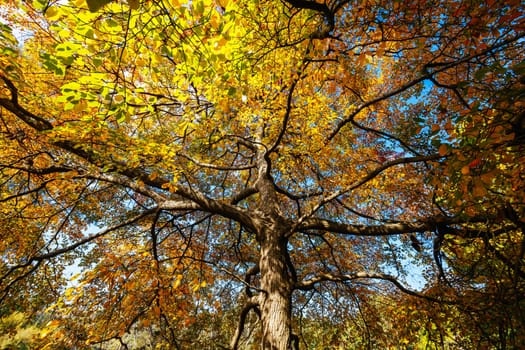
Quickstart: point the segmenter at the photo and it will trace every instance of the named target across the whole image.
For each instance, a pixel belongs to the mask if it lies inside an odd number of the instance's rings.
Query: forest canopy
[[[525,343],[525,5],[517,0],[3,0],[0,4],[0,324],[0,347],[63,349],[463,349],[514,349]]]

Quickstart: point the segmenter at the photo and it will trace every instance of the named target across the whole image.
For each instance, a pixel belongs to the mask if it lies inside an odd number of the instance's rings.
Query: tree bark
[[[260,287],[262,291],[259,295],[259,306],[261,314],[262,334],[262,350],[292,350],[292,324],[291,297],[294,283],[289,272],[287,244],[287,233],[291,230],[279,208],[279,202],[272,179],[269,173],[270,162],[266,155],[266,149],[259,146],[257,158],[258,177],[255,185],[260,195],[260,204],[258,210],[252,212],[253,225],[260,248],[259,266],[260,270]],[[262,139],[262,129],[259,138]]]
[[[292,282],[288,272],[287,261],[286,241],[283,235],[277,230],[270,230],[263,232],[261,239],[261,254],[260,258],[261,288],[264,292],[260,293],[260,299],[259,303],[261,312],[262,334],[262,350],[288,350],[292,348],[291,296],[292,292]]]

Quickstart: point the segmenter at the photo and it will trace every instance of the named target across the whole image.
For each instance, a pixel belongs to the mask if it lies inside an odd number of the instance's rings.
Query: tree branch
[[[302,71],[297,73],[297,77],[293,80],[288,93],[286,105],[286,109],[283,117],[282,124],[280,132],[272,146],[268,149],[267,154],[273,153],[280,143],[285,134],[287,129],[290,116],[292,110],[293,94],[296,87],[298,83],[301,78]],[[304,64],[303,66],[301,70],[304,70]]]
[[[387,274],[379,273],[358,272],[351,274],[339,274],[323,273],[304,281],[300,282],[295,285],[295,289],[307,291],[314,288],[316,284],[329,281],[332,282],[343,282],[361,279],[377,279],[387,281],[391,283],[404,293],[413,296],[435,302],[442,303],[451,303],[451,301],[447,301],[442,299],[428,296],[409,289],[401,283],[393,276]]]
[[[165,185],[171,181],[169,179],[158,177],[153,179],[145,170],[139,167],[130,167],[124,162],[101,160],[93,152],[86,150],[73,141],[65,140],[52,142],[51,144],[77,156],[94,165],[106,170],[96,175],[92,174],[90,176],[94,177],[105,178],[106,181],[113,181],[119,183],[142,193],[146,192],[149,196],[159,202],[163,202],[163,197],[154,190],[138,186],[136,180],[160,190],[164,190]],[[178,195],[196,203],[200,209],[205,210],[211,213],[216,213],[239,222],[255,232],[252,220],[246,209],[238,208],[233,205],[218,201],[207,197],[203,194],[193,189],[176,188],[174,194]],[[18,91],[12,82],[7,78],[0,74],[0,77],[11,92],[11,99],[0,98],[0,106],[3,106],[31,127],[37,131],[47,131],[53,129],[53,125],[44,119],[31,113],[18,104]],[[118,179],[110,173],[115,173],[127,177],[129,180]]]
[[[422,162],[433,160],[437,160],[444,157],[437,154],[432,155],[400,158],[385,163],[373,170],[361,179],[352,185],[335,192],[327,196],[316,205],[313,208],[310,212],[303,215],[297,222],[296,227],[301,227],[303,223],[323,206],[331,201],[344,194],[356,189],[371,180],[377,176],[385,170],[396,165],[403,164],[407,164],[411,163]]]
[[[118,224],[96,233],[65,247],[47,253],[41,254],[28,258],[26,262],[12,266],[8,270],[4,275],[0,277],[0,283],[17,270],[32,266],[29,272],[23,275],[24,277],[29,273],[33,272],[43,261],[48,260],[69,252],[73,251],[73,250],[109,233],[129,225],[135,223],[145,217],[156,212],[158,208],[152,208]],[[14,280],[7,284],[5,288],[3,288],[1,297],[0,298],[0,303],[6,297],[11,287],[21,279],[16,277]]]
[[[258,264],[254,265],[256,266],[253,266],[246,271],[244,282],[245,282],[245,292],[247,296],[251,298],[253,295],[251,291],[251,286],[252,286],[251,282],[252,276],[254,276],[259,273],[260,273],[260,269]]]
[[[306,218],[301,225],[297,227],[298,231],[313,230],[322,230],[334,233],[359,236],[385,236],[428,231],[435,230],[438,224],[443,224],[448,225],[455,224],[478,223],[483,223],[487,221],[487,217],[474,217],[470,218],[452,217],[447,217],[440,215],[416,222],[409,222],[387,223],[380,225],[369,225],[347,224],[326,219],[316,218]],[[461,236],[462,230],[458,230],[456,235]],[[470,234],[472,230],[466,230]],[[479,238],[479,230],[478,235]]]
[[[56,180],[57,179],[49,179],[51,180],[44,181],[37,186],[30,189],[26,191],[20,192],[16,194],[2,198],[0,198],[0,203],[2,202],[6,202],[16,198],[22,197],[33,193],[36,193],[45,188],[46,188],[47,184],[48,184]]]
[[[230,199],[230,203],[234,205],[251,196],[254,194],[258,193],[258,190],[254,187],[247,187],[242,191],[235,195]]]
[[[353,121],[358,114],[365,109],[377,103],[397,95],[426,80],[430,80],[437,74],[482,56],[493,52],[496,50],[519,40],[525,36],[525,34],[522,33],[515,36],[486,49],[455,61],[438,63],[429,63],[425,65],[421,76],[410,81],[391,91],[370,100],[364,103],[337,124],[334,130],[330,134],[327,139],[329,143],[339,132],[345,125]],[[430,72],[427,69],[431,67],[440,67]]]
[[[388,223],[381,225],[358,225],[346,224],[325,219],[315,218],[309,218],[304,221],[302,225],[297,229],[301,231],[314,229],[349,235],[362,236],[383,236],[404,234],[408,233],[421,232],[431,230],[436,226],[431,221],[427,222],[401,223]]]
[[[334,6],[330,7],[327,2],[322,3],[320,2],[309,0],[283,0],[288,4],[297,9],[307,9],[315,11],[320,13],[323,17],[325,21],[324,25],[315,32],[310,36],[313,39],[323,39],[329,37],[331,32],[335,29],[335,13],[345,5],[349,2],[349,0],[345,0],[337,2],[336,1]]]
[[[230,346],[230,350],[237,350],[240,338],[242,334],[248,313],[253,309],[257,308],[258,304],[255,298],[250,298],[249,300],[242,310],[239,317],[239,321],[236,329],[231,341]]]
[[[4,83],[7,87],[11,94],[11,99],[1,98],[0,101],[0,105],[16,115],[31,127],[38,131],[49,130],[53,128],[52,124],[46,120],[33,114],[25,109],[19,104],[18,99],[18,91],[16,87],[11,80],[4,76],[5,75],[0,74],[0,79],[2,79]]]
[[[223,166],[207,163],[201,162],[186,154],[181,154],[179,155],[187,159],[196,165],[200,167],[224,171],[236,171],[247,170],[255,168],[255,164],[250,164],[243,166]]]

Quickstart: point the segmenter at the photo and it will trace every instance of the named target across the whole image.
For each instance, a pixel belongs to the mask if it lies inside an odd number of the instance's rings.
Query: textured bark
[[[266,151],[262,146],[259,150],[257,160],[258,176],[256,187],[259,192],[261,200],[259,210],[253,212],[255,216],[253,223],[260,247],[260,258],[259,262],[260,274],[260,287],[262,291],[259,295],[259,305],[261,313],[262,333],[262,350],[287,350],[292,348],[291,309],[291,296],[293,285],[287,262],[287,234],[291,229],[279,209],[279,203],[273,182],[269,175],[270,161],[265,157]]]
[[[261,321],[263,334],[262,349],[267,350],[284,350],[291,349],[292,336],[291,323],[291,300],[292,284],[288,272],[286,261],[286,245],[285,241],[278,231],[267,231],[261,243],[261,255],[260,259],[261,279],[261,289],[265,291],[260,294]]]

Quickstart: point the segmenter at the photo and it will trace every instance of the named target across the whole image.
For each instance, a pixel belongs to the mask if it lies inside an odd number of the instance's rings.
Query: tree
[[[263,349],[292,349],[306,346],[314,324],[336,325],[363,332],[359,345],[365,348],[409,338],[379,338],[382,329],[397,329],[392,320],[382,320],[380,305],[400,301],[399,291],[410,296],[400,314],[409,319],[414,306],[424,307],[419,325],[432,318],[428,337],[462,326],[435,312],[435,307],[480,326],[476,318],[506,302],[509,312],[489,329],[463,329],[476,343],[503,348],[520,343],[525,333],[523,312],[525,239],[524,166],[524,8],[520,1],[310,1],[155,0],[143,1],[72,0],[68,2],[5,0],[0,36],[1,188],[0,298],[3,304],[46,311],[53,319],[45,333],[51,344],[77,348],[116,340],[126,349],[130,333],[149,332],[157,347],[249,347],[259,342]],[[417,292],[406,279],[421,267],[427,285]],[[69,269],[80,273],[68,282]],[[229,316],[238,311],[235,325]]]

